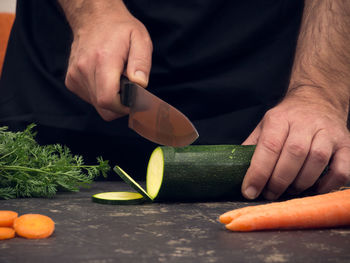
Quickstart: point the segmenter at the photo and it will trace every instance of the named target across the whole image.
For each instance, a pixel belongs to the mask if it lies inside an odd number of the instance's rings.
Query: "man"
[[[242,186],[242,194],[251,200],[262,194],[269,200],[277,199],[283,192],[299,193],[315,185],[318,192],[326,192],[346,184],[350,175],[350,141],[347,123],[350,93],[350,2],[340,0],[268,1],[167,1],[69,0],[47,1],[25,0],[18,3],[17,15],[2,79],[2,105],[0,120],[15,127],[24,122],[33,121],[51,131],[60,129],[67,133],[89,134],[89,141],[100,141],[103,133],[111,135],[106,141],[115,143],[114,154],[115,160],[130,165],[135,152],[140,151],[144,157],[149,144],[126,129],[125,115],[129,110],[121,105],[118,93],[121,74],[149,89],[163,99],[183,111],[194,123],[200,133],[199,144],[233,143],[258,144]],[[68,134],[64,139],[69,145],[82,147],[82,138],[77,145],[75,137],[67,141]],[[16,58],[15,51],[22,50],[27,58]],[[321,172],[329,165],[328,172],[320,179]],[[21,73],[21,79],[14,75],[14,69]]]

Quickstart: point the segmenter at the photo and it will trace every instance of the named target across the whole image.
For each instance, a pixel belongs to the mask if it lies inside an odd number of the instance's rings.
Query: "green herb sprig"
[[[0,199],[10,199],[20,197],[52,197],[59,191],[66,191],[77,192],[82,187],[87,186],[92,183],[95,178],[100,175],[106,177],[107,173],[110,169],[108,162],[99,157],[97,159],[98,165],[85,165],[81,156],[73,155],[68,148],[58,144],[41,146],[35,140],[36,133],[32,129],[36,126],[32,123],[24,131],[18,132],[9,132],[7,127],[0,127]]]

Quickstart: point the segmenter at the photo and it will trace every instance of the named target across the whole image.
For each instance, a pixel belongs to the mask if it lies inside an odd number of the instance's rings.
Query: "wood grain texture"
[[[8,210],[17,210],[19,214],[30,213],[40,213],[50,216],[56,223],[56,229],[53,235],[47,239],[33,241],[20,238],[0,242],[0,263],[21,262],[48,262],[55,263],[68,262],[101,263],[124,262],[165,262],[169,263],[176,262],[188,263],[201,262],[213,263],[218,262],[248,262],[261,263],[301,262],[305,263],[322,262],[350,262],[350,229],[345,228],[301,231],[269,231],[249,233],[234,233],[226,230],[217,220],[218,216],[229,209],[237,208],[254,204],[265,203],[265,201],[249,202],[241,201],[225,202],[167,203],[155,203],[144,205],[120,206],[96,204],[91,201],[91,195],[101,192],[112,191],[129,191],[130,187],[123,182],[95,182],[91,189],[85,189],[78,193],[70,193],[60,194],[52,199],[31,198],[26,199],[0,200],[0,208]]]

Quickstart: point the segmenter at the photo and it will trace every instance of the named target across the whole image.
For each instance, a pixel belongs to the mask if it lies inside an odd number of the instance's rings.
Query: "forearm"
[[[295,58],[289,87],[287,95],[301,92],[307,96],[316,92],[322,97],[327,99],[329,102],[346,116],[349,108],[350,88],[350,1],[346,0],[305,0],[305,5],[302,23],[298,40]]]
[[[106,19],[109,14],[113,14],[115,16],[121,17],[129,14],[122,0],[58,0],[58,2],[62,8],[71,27],[74,34],[88,25],[95,24],[97,21]]]

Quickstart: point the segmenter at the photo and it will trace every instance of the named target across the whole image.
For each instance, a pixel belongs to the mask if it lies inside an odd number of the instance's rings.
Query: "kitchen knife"
[[[195,127],[185,115],[175,108],[154,95],[139,85],[130,81],[126,77],[122,76],[120,83],[120,89],[121,103],[130,108],[129,119],[128,126],[142,136],[156,143],[163,145],[178,147],[189,145],[197,139],[199,135]]]

